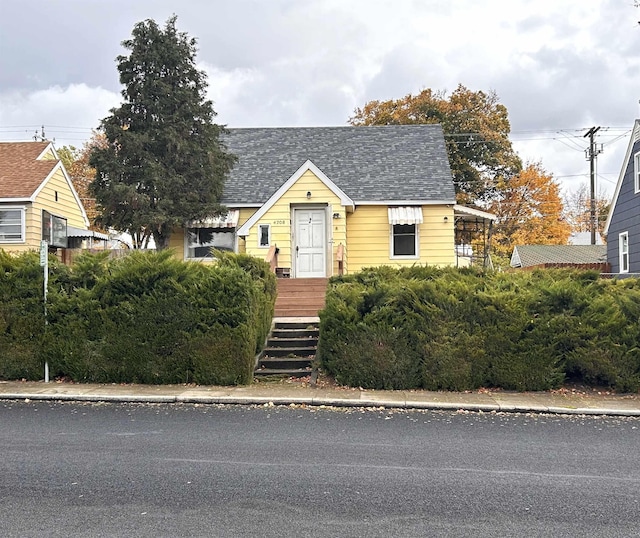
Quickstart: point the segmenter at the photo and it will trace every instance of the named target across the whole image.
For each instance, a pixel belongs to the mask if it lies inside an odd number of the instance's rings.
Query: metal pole
[[[44,320],[45,332],[48,324],[47,313],[47,301],[48,279],[48,245],[47,241],[43,240],[40,246],[40,264],[43,268],[44,277],[43,292]],[[45,383],[49,383],[49,366],[47,361],[45,359],[44,370],[44,379]]]
[[[589,225],[590,229],[591,238],[590,245],[596,245],[596,215],[595,192],[595,165],[597,154],[594,138],[596,133],[601,127],[593,127],[583,136],[591,138],[588,151],[588,158],[590,162],[590,221]]]

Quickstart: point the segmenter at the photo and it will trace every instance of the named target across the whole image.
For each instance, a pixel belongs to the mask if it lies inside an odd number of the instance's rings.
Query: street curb
[[[112,403],[178,403],[211,405],[215,404],[234,405],[261,405],[278,406],[305,405],[315,407],[338,407],[351,408],[360,407],[367,408],[472,412],[495,413],[528,413],[562,415],[617,416],[626,417],[640,417],[640,409],[547,407],[538,405],[487,404],[386,400],[320,397],[256,396],[191,396],[183,394],[173,395],[115,395],[93,394],[54,394],[32,393],[1,393],[0,400],[13,401],[46,401]]]

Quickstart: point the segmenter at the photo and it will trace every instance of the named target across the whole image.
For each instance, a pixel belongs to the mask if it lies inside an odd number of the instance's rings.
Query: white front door
[[[295,258],[295,276],[299,278],[314,277],[326,277],[326,212],[322,209],[296,209],[294,213],[295,231],[295,244],[293,253]]]

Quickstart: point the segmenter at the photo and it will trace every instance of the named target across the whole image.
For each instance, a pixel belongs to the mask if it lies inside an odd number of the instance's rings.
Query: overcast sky
[[[598,189],[611,194],[620,171],[634,119],[640,116],[640,11],[631,0],[180,0],[0,0],[0,140],[29,140],[43,124],[46,136],[60,145],[81,145],[121,99],[115,57],[126,52],[119,43],[130,37],[134,23],[150,18],[162,25],[175,12],[178,28],[199,40],[198,65],[209,74],[209,97],[213,100],[218,122],[233,127],[345,125],[355,108],[373,99],[393,99],[428,88],[452,92],[460,83],[474,91],[495,91],[509,112],[514,146],[524,161],[539,161],[568,191],[589,180],[589,166],[584,153],[588,139],[582,137],[590,126],[602,126],[597,141],[604,149],[598,160]]]

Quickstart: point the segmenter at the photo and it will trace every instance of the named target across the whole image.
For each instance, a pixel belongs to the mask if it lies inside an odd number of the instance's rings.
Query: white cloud
[[[57,146],[70,145],[79,146],[91,136],[91,129],[97,128],[101,119],[109,114],[109,109],[119,105],[121,95],[101,88],[91,88],[84,84],[73,84],[64,88],[56,86],[41,90],[29,92],[12,91],[4,94],[0,93],[0,138],[4,140],[28,140],[44,126],[46,136],[50,139],[55,139]]]
[[[515,146],[525,160],[538,161],[568,189],[589,172],[582,150],[587,145],[582,135],[591,125],[603,125],[598,141],[606,144],[599,158],[600,174],[615,181],[628,139],[613,140],[631,126],[638,111],[637,81],[640,74],[640,29],[637,24],[640,13],[630,2],[559,0],[447,0],[268,0],[236,0],[229,2],[151,0],[96,2],[74,2],[71,10],[69,0],[48,0],[34,20],[29,2],[4,0],[0,29],[0,50],[12,50],[11,55],[0,55],[0,139],[28,139],[41,124],[58,142],[80,144],[119,101],[115,57],[125,52],[119,43],[129,36],[135,22],[151,17],[161,25],[174,11],[178,16],[178,27],[198,39],[198,61],[209,75],[209,95],[218,114],[217,121],[231,126],[344,125],[354,109],[372,99],[393,99],[428,88],[450,91],[462,84],[473,90],[495,90],[509,112]],[[44,48],[38,37],[51,28],[60,29]]]

